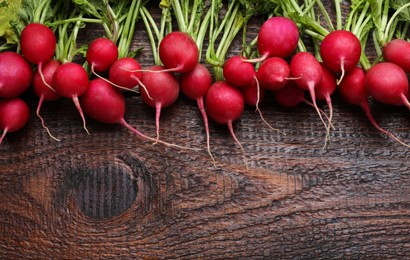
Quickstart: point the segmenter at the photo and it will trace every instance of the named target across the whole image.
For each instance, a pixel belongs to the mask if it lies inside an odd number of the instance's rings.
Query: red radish
[[[297,86],[295,82],[293,81],[289,81],[284,87],[277,91],[273,92],[273,96],[276,103],[283,107],[294,107],[300,104],[301,103],[306,101],[305,96],[305,90],[304,90]]]
[[[50,132],[47,126],[45,126],[44,120],[40,114],[40,109],[44,101],[53,101],[59,99],[60,95],[56,92],[52,90],[44,83],[43,78],[47,84],[53,88],[54,88],[53,83],[53,77],[54,73],[61,64],[58,60],[54,60],[52,59],[45,63],[43,67],[43,76],[41,76],[38,70],[35,73],[33,79],[33,88],[36,95],[40,98],[38,104],[36,111],[36,115],[41,119],[42,125],[46,130],[51,137],[57,141],[61,141],[54,137]]]
[[[384,129],[379,126],[374,119],[371,113],[368,101],[369,93],[366,87],[366,74],[364,70],[359,67],[355,67],[354,69],[347,73],[343,79],[340,83],[338,87],[338,92],[343,99],[348,103],[361,106],[369,120],[373,125],[377,129],[390,137],[399,143],[409,148],[410,146],[404,143],[396,137],[391,133]]]
[[[322,42],[320,46],[320,54],[322,58],[324,64],[330,69],[338,73],[342,73],[340,77],[339,82],[342,80],[345,73],[355,68],[358,63],[360,59],[361,53],[361,45],[360,41],[356,35],[349,31],[343,30],[335,30],[326,35]]]
[[[406,105],[410,110],[410,103],[406,96],[407,96],[408,92],[408,79],[405,72],[397,65],[393,63],[389,62],[382,62],[373,66],[367,71],[366,76],[366,85],[367,89],[372,97],[376,100],[382,103],[393,105]]]
[[[208,119],[205,109],[204,104],[204,99],[209,89],[212,84],[212,77],[208,69],[202,64],[198,63],[195,68],[191,71],[186,73],[182,73],[179,78],[179,82],[181,90],[187,97],[191,99],[196,100],[197,104],[203,118],[205,127],[207,143],[207,147],[208,153],[215,165],[215,160],[211,152],[210,145],[210,139]]]
[[[248,60],[248,62],[259,62],[265,60],[269,57],[278,57],[285,58],[291,55],[294,51],[296,49],[299,38],[299,31],[297,26],[294,21],[290,19],[285,17],[277,16],[270,18],[263,23],[259,31],[258,36],[258,41],[257,43],[258,51],[261,57],[253,60]]]
[[[263,100],[266,93],[266,91],[265,89],[260,87],[258,89],[257,78],[254,78],[254,79],[250,85],[243,89],[241,89],[241,91],[243,95],[245,103],[246,104],[250,106],[255,106],[255,107]],[[259,94],[258,92],[259,89]]]
[[[314,108],[315,108],[323,124],[327,127],[325,122],[324,122],[319,109],[317,106],[316,99],[315,89],[321,84],[322,78],[322,69],[320,64],[317,60],[311,53],[307,52],[300,52],[293,56],[290,63],[291,75],[295,78],[294,80],[298,86],[304,90],[308,90],[310,94]]]
[[[21,51],[25,58],[30,62],[34,64],[40,64],[45,62],[51,59],[54,55],[56,47],[56,39],[54,34],[52,30],[46,26],[42,24],[38,23],[31,23],[24,27],[21,33],[20,41],[20,45]]]
[[[244,158],[245,163],[247,168],[247,162],[245,152],[242,145],[236,137],[234,133],[233,126],[233,121],[239,119],[243,112],[244,108],[244,99],[242,93],[237,89],[224,81],[218,81],[213,83],[208,91],[205,101],[206,105],[206,109],[208,114],[212,119],[218,123],[227,125],[232,136],[235,141],[239,146],[242,151]]]
[[[250,85],[244,89],[241,89],[242,95],[243,95],[245,104],[252,106],[255,106],[257,112],[258,112],[261,119],[269,128],[275,131],[280,132],[279,130],[271,126],[265,119],[259,107],[259,104],[263,99],[266,93],[265,89],[261,88],[259,85],[258,78],[254,76],[254,79]]]
[[[199,58],[199,51],[197,46],[194,40],[186,33],[178,31],[173,31],[166,35],[161,41],[159,47],[159,56],[166,70],[168,71],[184,73],[193,70],[198,62]]]
[[[93,72],[103,72],[107,71],[118,58],[118,49],[114,42],[109,39],[105,38],[95,38],[90,44],[87,50],[86,55],[87,62],[89,63]]]
[[[90,81],[89,86],[84,94],[79,98],[86,114],[97,121],[108,124],[115,124],[117,123],[122,125],[137,135],[144,139],[151,141],[157,141],[162,144],[179,148],[184,148],[177,145],[167,143],[160,140],[155,140],[155,139],[145,135],[127,123],[124,118],[126,106],[125,99],[121,91],[102,79],[98,78]]]
[[[55,52],[56,46],[56,38],[52,30],[48,27],[42,24],[38,23],[31,23],[24,27],[21,33],[20,38],[20,44],[21,52],[26,59],[30,62],[38,65],[38,70],[41,76],[42,74],[42,65],[53,57]],[[47,87],[47,84],[43,78],[43,80]]]
[[[383,51],[383,56],[385,60],[386,61],[394,63],[402,68],[406,73],[410,73],[410,42],[407,41],[402,39],[393,39],[384,46]]]
[[[335,91],[337,86],[336,81],[336,75],[322,63],[320,63],[320,64],[322,68],[322,80],[320,84],[315,89],[316,99],[319,100],[325,100],[328,106],[329,110],[329,123],[327,127],[327,131],[325,145],[329,137],[330,132],[330,128],[332,124],[333,110],[331,96]]]
[[[140,91],[142,100],[149,106],[156,108],[156,130],[157,140],[159,140],[159,121],[162,108],[167,107],[171,105],[177,100],[179,93],[179,85],[178,81],[175,76],[171,72],[165,71],[163,66],[152,66],[147,69],[150,72],[144,72],[142,75],[142,82],[146,88]],[[152,73],[152,71],[155,72],[157,73]]]
[[[233,56],[226,60],[223,66],[223,74],[226,81],[236,87],[241,88],[245,88],[251,84],[254,79],[256,73],[254,68],[252,64],[247,62],[244,62],[244,58],[240,56]]]
[[[0,97],[6,98],[10,98],[17,97],[27,90],[31,83],[32,79],[32,70],[29,64],[23,57],[18,54],[14,52],[4,52],[0,54]]]
[[[66,98],[71,98],[78,110],[83,121],[83,126],[87,133],[89,133],[86,127],[86,122],[78,98],[87,90],[89,82],[88,81],[88,75],[84,68],[80,65],[76,63],[72,62],[67,62],[58,67],[53,76],[53,85],[58,94]]]
[[[29,108],[23,100],[19,98],[13,98],[7,99],[0,100],[0,128],[3,132],[0,138],[0,144],[1,144],[6,134],[17,131],[24,127],[27,123],[29,119],[29,115],[30,113]]]
[[[133,58],[128,57],[124,57],[119,59],[112,64],[109,71],[109,79],[108,83],[110,83],[116,87],[127,90],[131,90],[139,85],[141,87],[145,89],[145,87],[141,81],[142,75],[141,65],[138,61]]]
[[[283,59],[279,57],[271,57],[262,62],[258,70],[258,79],[261,87],[267,90],[276,91],[284,87],[288,81],[290,74],[290,68],[288,63]]]

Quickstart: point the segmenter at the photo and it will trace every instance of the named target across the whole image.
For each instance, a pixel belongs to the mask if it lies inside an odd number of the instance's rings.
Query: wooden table
[[[28,93],[25,97],[32,110],[31,120],[23,130],[7,136],[0,148],[0,259],[32,258],[36,259],[147,258],[252,258],[282,259],[287,258],[410,259],[410,150],[394,142],[373,127],[359,107],[346,104],[337,94],[333,97],[335,130],[331,131],[331,143],[323,149],[325,131],[313,108],[304,104],[292,109],[280,108],[269,94],[260,106],[266,120],[286,134],[274,132],[264,125],[253,108],[247,107],[241,119],[233,125],[247,155],[250,170],[245,167],[241,152],[229,134],[227,127],[211,122],[211,147],[218,166],[213,165],[206,151],[188,151],[153,144],[142,140],[120,125],[105,125],[88,119],[89,136],[82,128],[81,120],[72,102],[65,99],[44,104],[42,114],[50,129],[62,142],[57,142],[49,137],[34,112],[38,100]],[[160,135],[162,140],[193,147],[205,148],[205,134],[202,120],[195,103],[181,95],[176,104],[162,111]],[[379,124],[410,144],[409,111],[404,107],[394,107],[372,102],[372,111]],[[126,121],[151,137],[155,135],[154,110],[144,105],[138,95],[127,95]],[[134,45],[147,48],[138,58],[144,66],[152,64],[152,58],[142,24],[138,24]],[[92,29],[85,29],[79,42],[88,42]],[[229,55],[236,53],[239,48],[233,48]],[[327,111],[327,107],[321,103],[320,107]]]

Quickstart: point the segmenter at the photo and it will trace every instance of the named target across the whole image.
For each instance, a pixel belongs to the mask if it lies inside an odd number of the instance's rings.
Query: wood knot
[[[129,208],[137,197],[138,189],[137,182],[124,168],[113,165],[105,168],[92,171],[80,182],[75,191],[75,197],[78,208],[88,216],[95,219],[102,219],[111,218],[119,215]]]

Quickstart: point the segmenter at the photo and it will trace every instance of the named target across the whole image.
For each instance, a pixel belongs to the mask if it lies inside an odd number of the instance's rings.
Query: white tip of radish
[[[0,144],[1,144],[6,135],[6,134],[8,130],[6,127],[3,131],[3,132],[0,138]]]

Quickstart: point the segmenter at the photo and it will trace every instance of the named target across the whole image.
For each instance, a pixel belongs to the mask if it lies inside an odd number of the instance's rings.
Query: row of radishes
[[[291,19],[283,17],[274,17],[267,20],[260,29],[258,37],[258,50],[261,58],[249,60],[240,56],[235,56],[228,59],[223,68],[224,81],[214,82],[206,66],[198,63],[199,51],[194,41],[184,32],[171,32],[162,40],[159,49],[159,55],[163,65],[142,69],[137,60],[130,58],[118,58],[118,50],[113,42],[104,38],[95,39],[89,46],[86,58],[96,78],[89,81],[88,72],[80,65],[71,61],[63,64],[53,59],[56,41],[52,31],[43,25],[34,23],[27,26],[22,32],[20,43],[22,55],[11,52],[0,53],[1,82],[0,90],[0,126],[3,131],[0,143],[8,132],[16,131],[25,125],[29,116],[28,106],[18,97],[32,84],[35,92],[40,98],[37,114],[41,119],[39,111],[43,100],[55,100],[61,96],[73,99],[83,119],[87,131],[83,111],[91,117],[103,123],[120,123],[147,140],[174,146],[159,139],[159,120],[161,108],[173,104],[177,98],[180,90],[188,97],[197,100],[204,119],[207,136],[207,149],[211,156],[207,115],[218,123],[227,124],[235,140],[243,150],[233,131],[232,123],[241,116],[245,102],[257,108],[266,90],[273,91],[278,103],[287,106],[293,106],[305,100],[303,91],[309,91],[312,102],[329,133],[331,126],[332,112],[328,116],[316,106],[316,99],[327,99],[331,111],[330,97],[338,87],[340,95],[348,102],[362,106],[372,122],[376,127],[401,143],[407,146],[388,132],[380,128],[371,117],[367,102],[369,95],[381,102],[397,105],[403,104],[410,107],[407,97],[408,93],[408,80],[406,74],[409,70],[408,56],[401,54],[409,52],[410,44],[402,40],[394,40],[384,48],[386,61],[373,66],[367,73],[357,65],[361,54],[360,42],[355,35],[347,31],[339,30],[334,31],[324,38],[319,49],[323,63],[319,63],[315,56],[308,52],[300,52],[292,56],[299,41],[299,31],[296,25]],[[138,86],[144,103],[156,108],[156,138],[146,136],[130,126],[124,119],[125,109],[125,100],[120,89],[133,89]],[[38,65],[34,77],[28,62]],[[99,73],[108,72],[109,78],[103,78]],[[260,63],[256,72],[253,63]]]

